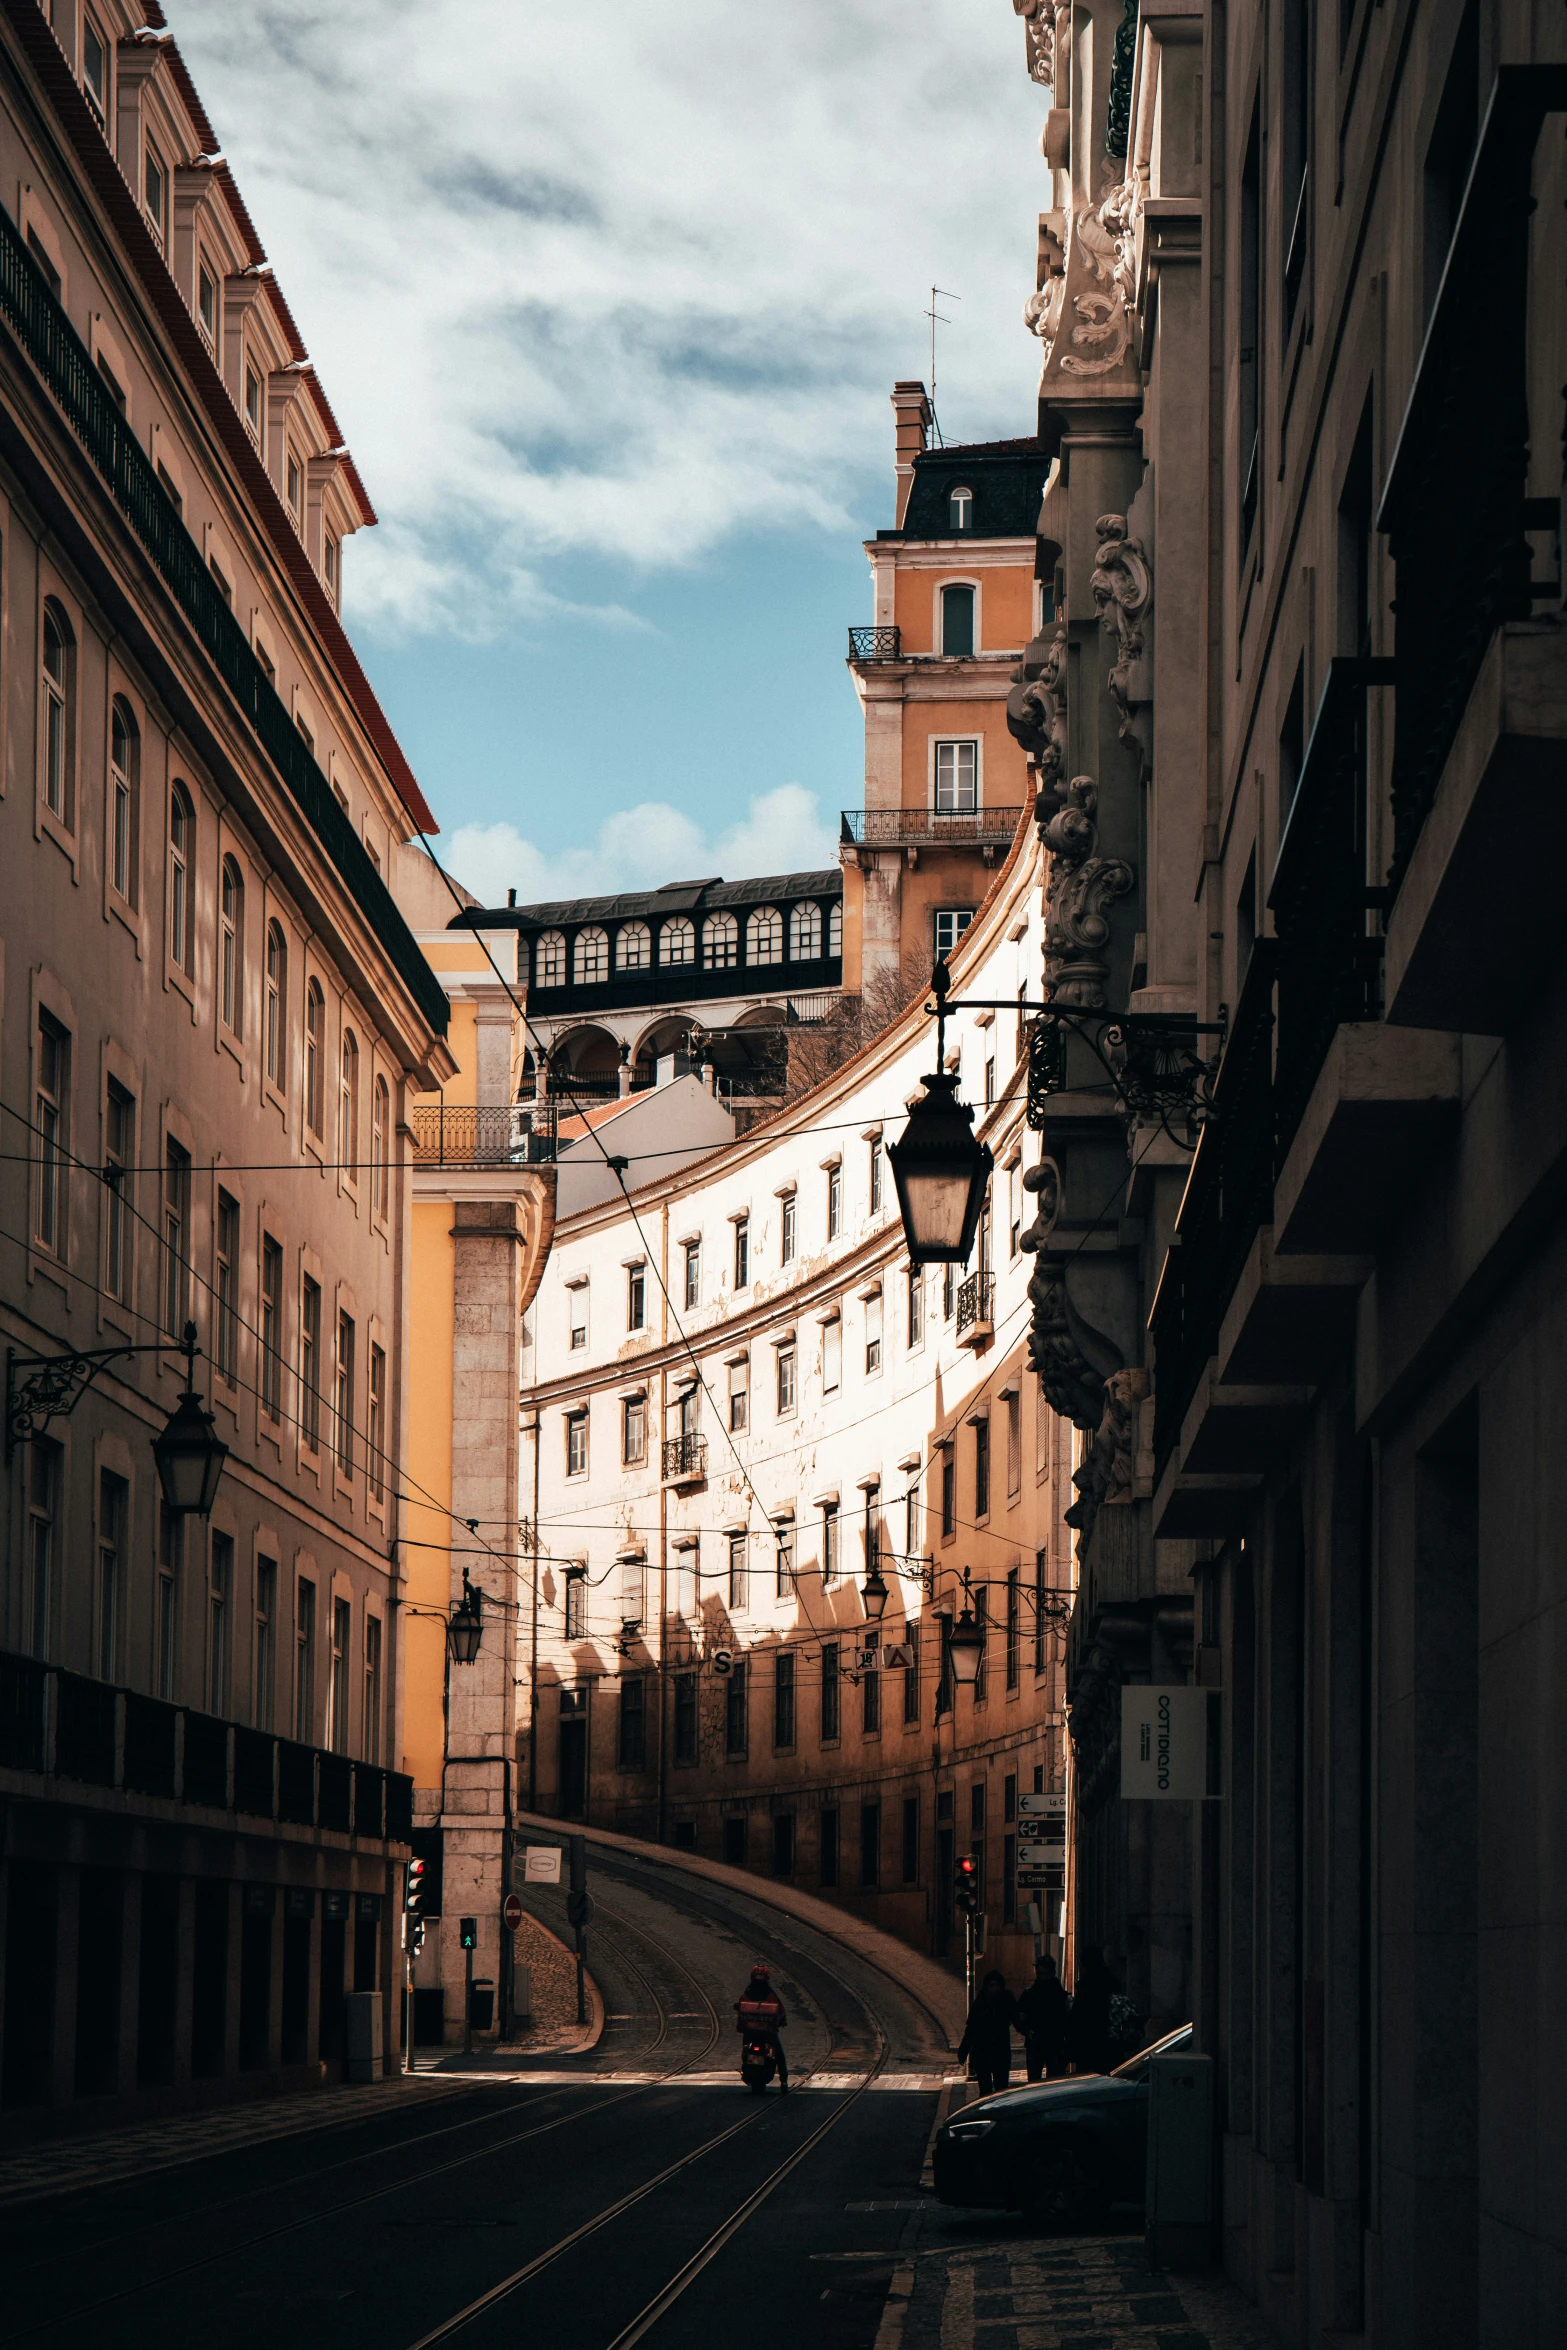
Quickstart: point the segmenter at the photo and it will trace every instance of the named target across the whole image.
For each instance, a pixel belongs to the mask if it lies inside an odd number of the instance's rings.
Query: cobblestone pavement
[[[1149,2272],[1140,2236],[1029,2239],[956,2251],[910,2247],[914,2255],[895,2275],[877,2350],[1278,2350],[1278,2339],[1235,2289],[1219,2277],[1189,2278]]]

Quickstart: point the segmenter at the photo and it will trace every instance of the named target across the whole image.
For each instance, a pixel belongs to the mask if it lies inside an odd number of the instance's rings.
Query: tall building
[[[397,1913],[413,1793],[401,1767],[403,1425],[406,1409],[409,1098],[447,1075],[447,1002],[385,887],[392,853],[430,815],[338,620],[345,543],[374,513],[160,9],[62,0],[0,19],[0,622],[4,955],[0,970],[0,1313],[7,1348],[0,1674],[0,1898],[4,1911],[0,2097],[17,2129],[37,2110],[93,2097],[105,2113],[222,2095],[244,2074],[303,2085],[341,2054],[344,1996],[380,1992],[382,2056],[395,2054]],[[209,1514],[175,1514],[151,1453],[186,1386],[185,1325],[196,1328],[195,1384],[227,1455]]]

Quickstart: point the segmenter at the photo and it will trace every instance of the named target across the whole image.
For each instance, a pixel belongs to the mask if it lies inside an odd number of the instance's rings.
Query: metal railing
[[[411,1117],[414,1140],[414,1166],[492,1167],[554,1162],[557,1146],[557,1104],[549,1098],[543,1102],[480,1106],[453,1104],[414,1106]]]
[[[412,1828],[413,1781],[401,1774],[11,1653],[0,1651],[0,1768],[262,1818],[406,1843]]]
[[[912,843],[947,844],[1010,843],[1025,812],[1023,806],[1003,806],[953,812],[914,808],[899,808],[841,811],[841,840],[844,845],[899,845]]]
[[[956,1303],[956,1328],[959,1341],[970,1331],[992,1327],[995,1278],[992,1274],[977,1272],[968,1276],[959,1286]]]
[[[900,629],[895,626],[851,626],[848,630],[849,649],[848,660],[853,661],[891,660],[899,657]]]
[[[13,219],[0,210],[0,313],[35,367],[250,726],[429,1025],[444,1035],[449,1011],[445,990],[419,948],[380,875],[266,674],[132,428],[31,255]]]
[[[664,1441],[662,1448],[662,1478],[667,1482],[683,1479],[697,1480],[706,1477],[707,1440],[699,1434],[684,1434]]]

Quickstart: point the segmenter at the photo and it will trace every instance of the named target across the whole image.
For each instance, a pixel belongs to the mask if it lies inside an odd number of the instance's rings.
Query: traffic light
[[[412,1955],[417,1955],[423,1948],[425,1937],[425,1924],[423,1919],[416,1914],[410,1914],[405,1921],[405,1948]]]
[[[973,1916],[979,1905],[979,1863],[976,1855],[969,1853],[958,1857],[955,1873],[955,1899],[957,1908],[966,1915]]]
[[[465,1951],[475,1950],[477,1943],[477,1920],[471,1917],[462,1917],[459,1922],[460,1928],[459,1939],[461,1948]]]
[[[417,1918],[421,1911],[421,1900],[429,1863],[416,1855],[408,1861],[405,1867],[405,1889],[404,1910]]]
[[[428,1920],[442,1915],[443,1875],[443,1834],[440,1828],[414,1830],[410,1839],[412,1856],[405,1867],[405,1910],[409,1915]]]

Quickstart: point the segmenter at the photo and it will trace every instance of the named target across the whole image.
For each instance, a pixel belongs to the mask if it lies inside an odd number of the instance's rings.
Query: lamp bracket
[[[70,1350],[58,1356],[30,1355],[7,1349],[4,1451],[8,1461],[16,1445],[43,1433],[54,1416],[69,1417],[98,1374],[110,1362],[130,1356],[168,1353],[175,1342],[164,1342],[129,1344],[94,1350]]]

